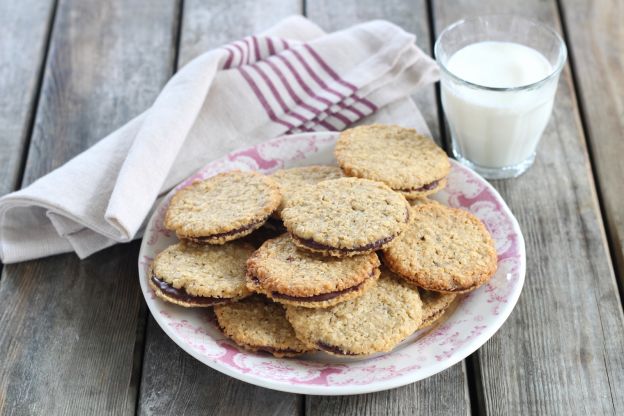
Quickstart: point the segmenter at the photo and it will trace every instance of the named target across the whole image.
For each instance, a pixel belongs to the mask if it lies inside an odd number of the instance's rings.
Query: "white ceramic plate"
[[[502,325],[516,304],[524,282],[526,263],[524,241],[518,223],[501,197],[484,179],[469,169],[453,161],[448,186],[433,197],[444,204],[469,210],[483,221],[494,237],[498,254],[498,271],[489,283],[460,299],[444,320],[432,329],[415,334],[389,353],[365,359],[336,358],[322,353],[311,354],[294,359],[282,359],[241,349],[214,327],[205,309],[189,309],[166,303],[155,297],[147,283],[147,267],[157,253],[176,241],[176,236],[163,228],[163,218],[173,191],[166,197],[150,219],[141,247],[139,259],[139,275],[141,287],[151,313],[162,328],[180,347],[203,363],[225,374],[256,385],[276,390],[306,394],[331,395],[357,394],[390,389],[420,380],[442,371],[463,359],[485,343]],[[199,172],[180,184],[176,189],[186,186],[196,179],[203,179],[231,169],[255,170],[267,173],[279,168],[316,164],[335,164],[333,150],[337,137],[337,133],[306,133],[277,138],[247,149],[237,151],[209,164]]]

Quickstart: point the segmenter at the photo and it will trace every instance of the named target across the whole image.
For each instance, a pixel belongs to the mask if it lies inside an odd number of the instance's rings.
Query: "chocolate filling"
[[[353,356],[360,355],[353,353],[344,351],[338,347],[327,344],[323,342],[320,341],[316,343],[316,344],[319,349],[328,352],[341,355]]]
[[[295,239],[305,246],[312,249],[321,250],[333,250],[345,253],[358,252],[365,252],[378,250],[380,248],[385,244],[389,242],[395,238],[395,236],[386,237],[375,242],[367,244],[363,246],[352,248],[339,248],[333,247],[319,243],[311,239],[302,239],[293,235]]]
[[[279,349],[268,346],[254,346],[249,344],[248,347],[256,350],[260,352],[271,354],[277,353],[288,354],[300,354],[303,352],[288,348],[283,349]],[[221,333],[227,336],[223,327],[221,326],[216,318],[216,315],[214,315],[215,318],[214,323]]]
[[[298,237],[294,235],[290,235],[295,239],[303,245],[312,249],[321,250],[329,250],[338,251],[343,253],[364,252],[375,251],[381,248],[382,246],[391,241],[396,237],[396,235],[383,238],[372,243],[367,244],[363,246],[352,248],[342,248],[329,246],[315,241],[312,239],[303,239]],[[409,222],[409,209],[406,209],[405,214],[405,223]]]
[[[341,290],[316,295],[308,296],[295,296],[284,294],[277,292],[272,292],[271,296],[275,298],[295,301],[306,302],[311,302],[324,301],[332,299],[344,294],[358,290],[362,286],[364,282],[362,282],[354,286]]]
[[[197,244],[204,244],[209,243],[213,240],[242,233],[248,230],[253,229],[262,224],[266,221],[268,217],[252,223],[251,223],[239,228],[225,232],[211,235],[207,236],[196,237],[192,236],[179,236],[182,238]]]
[[[324,293],[316,295],[306,296],[296,296],[280,293],[275,291],[271,292],[271,297],[275,298],[303,302],[314,302],[330,300],[342,295],[348,293],[358,290],[366,281],[366,279],[358,284],[348,288],[331,292]],[[250,275],[250,278],[255,285],[260,285],[260,281],[256,276]],[[375,269],[370,273],[368,278],[371,278],[375,273]]]
[[[172,298],[197,305],[213,305],[227,302],[231,300],[227,298],[208,297],[191,295],[183,289],[178,289],[172,286],[168,283],[160,279],[156,276],[152,274],[151,280],[163,293]]]
[[[280,220],[274,220],[271,216],[267,221],[255,230],[248,235],[244,237],[242,241],[245,241],[251,244],[257,248],[261,246],[267,240],[275,238],[287,231]]]
[[[438,179],[428,184],[422,186],[418,188],[404,188],[398,189],[399,191],[404,192],[422,192],[427,191],[433,189],[438,186],[442,179]]]

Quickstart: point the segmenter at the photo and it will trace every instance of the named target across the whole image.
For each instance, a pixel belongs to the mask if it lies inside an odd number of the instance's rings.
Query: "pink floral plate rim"
[[[144,296],[151,313],[166,334],[184,350],[203,363],[227,375],[258,386],[293,393],[327,395],[359,394],[390,389],[421,380],[446,369],[460,361],[484,344],[505,322],[518,300],[525,279],[526,259],[524,240],[518,223],[503,199],[493,187],[472,170],[453,161],[447,187],[433,197],[450,206],[467,209],[481,219],[494,237],[498,254],[498,270],[489,283],[463,297],[445,320],[433,328],[409,338],[391,352],[366,359],[337,359],[318,352],[301,358],[282,359],[243,350],[227,339],[212,323],[211,317],[205,310],[184,308],[166,303],[155,297],[147,283],[147,267],[157,253],[177,239],[163,227],[163,219],[169,201],[175,190],[188,185],[194,180],[206,178],[232,169],[253,170],[268,173],[279,168],[313,164],[336,164],[332,152],[338,133],[304,133],[279,137],[249,148],[238,150],[210,163],[180,184],[166,196],[154,212],[148,223],[139,254],[139,279]]]

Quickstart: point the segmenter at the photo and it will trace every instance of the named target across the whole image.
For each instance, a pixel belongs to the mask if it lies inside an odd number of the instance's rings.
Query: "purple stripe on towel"
[[[269,89],[285,114],[289,115],[303,122],[307,121],[308,119],[301,115],[292,111],[292,109],[289,109],[278,90],[270,79],[264,72],[264,71],[255,64],[250,66],[253,69],[258,73]]]
[[[247,82],[272,121],[285,126],[291,129],[295,127],[294,125],[278,118],[275,114],[264,96],[251,76],[247,73],[243,67],[237,68],[243,77]]]
[[[357,87],[350,83],[342,79],[322,58],[311,46],[307,44],[303,44],[303,46],[325,71],[328,74],[338,83],[352,90],[354,99],[369,107],[373,111],[377,111],[377,106],[365,98],[360,97],[356,95]]]

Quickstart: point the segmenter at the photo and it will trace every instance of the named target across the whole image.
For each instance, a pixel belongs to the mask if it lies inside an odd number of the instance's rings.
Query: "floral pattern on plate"
[[[468,210],[481,219],[492,234],[495,241],[498,255],[498,270],[489,283],[460,299],[456,307],[443,322],[409,338],[391,352],[366,359],[337,358],[320,353],[316,353],[297,358],[275,358],[265,354],[249,352],[240,348],[226,338],[212,323],[209,314],[203,309],[188,309],[166,303],[154,296],[147,284],[147,274],[149,263],[157,253],[176,241],[175,236],[164,228],[163,223],[166,208],[174,191],[168,194],[155,211],[147,226],[139,257],[139,278],[148,307],[158,323],[179,346],[205,364],[228,375],[259,386],[296,393],[329,395],[366,393],[397,387],[428,377],[457,363],[482,345],[500,328],[515,306],[523,285],[526,266],[524,240],[517,222],[501,197],[484,179],[469,169],[453,161],[447,187],[435,195],[435,199],[447,205]],[[176,190],[190,184],[194,180],[207,178],[221,172],[235,169],[252,170],[269,173],[279,168],[317,164],[335,164],[333,152],[338,133],[307,133],[280,137],[250,148],[233,152],[211,163],[177,186]]]

